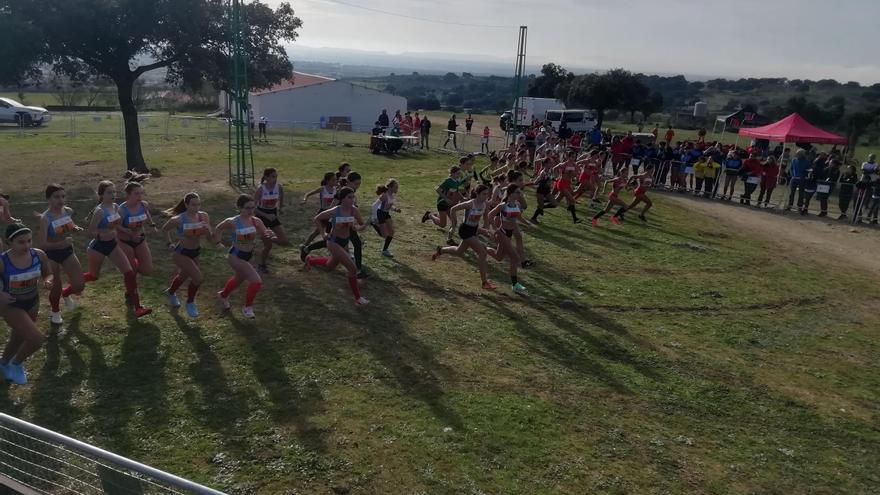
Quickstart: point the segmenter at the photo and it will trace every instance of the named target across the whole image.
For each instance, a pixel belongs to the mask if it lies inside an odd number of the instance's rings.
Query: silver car
[[[0,123],[13,123],[17,125],[29,127],[32,126],[36,127],[42,125],[51,121],[51,115],[45,108],[30,106],[26,106],[12,99],[0,97]]]

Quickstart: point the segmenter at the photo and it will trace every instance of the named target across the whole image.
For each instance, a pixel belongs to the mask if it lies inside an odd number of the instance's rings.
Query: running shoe
[[[139,306],[134,309],[134,312],[137,318],[139,318],[143,317],[152,313],[152,309]]]
[[[430,218],[431,211],[426,211],[421,220],[422,224],[423,223],[427,222]]]
[[[306,245],[302,244],[304,245],[300,245],[300,258],[303,263],[305,263],[307,259],[309,252]]]
[[[369,302],[366,298],[362,297],[361,297],[355,301],[356,305],[360,306],[364,306],[368,304],[369,304]]]
[[[223,296],[222,297],[222,292],[218,292],[217,294],[218,302],[222,310],[228,310],[231,308],[231,304],[228,298]]]
[[[491,281],[487,281],[482,284],[482,288],[488,290],[495,290],[498,286]]]
[[[435,252],[431,257],[432,261],[436,261],[441,255],[442,253],[442,248],[439,246],[438,245]]]
[[[591,225],[594,227],[598,227],[599,223],[597,218],[591,218]]]
[[[177,293],[168,292],[170,291],[166,290],[166,294],[168,298],[169,304],[172,308],[178,308],[182,305],[181,304],[176,294]]]
[[[521,267],[524,268],[531,268],[535,266],[537,264],[533,261],[528,259],[521,263]]]
[[[55,311],[51,312],[51,323],[55,325],[60,325],[63,323],[63,319],[60,311],[58,312],[53,312]]]
[[[252,307],[244,306],[246,307],[242,307],[242,311],[245,317],[252,319],[255,319],[255,314]]]
[[[387,250],[383,250],[381,255],[387,258],[394,258],[394,256],[391,252]]]
[[[622,222],[621,221],[619,217],[615,215],[611,217],[611,221],[616,225],[621,225]]]
[[[527,290],[522,284],[518,283],[512,286],[512,288],[513,292],[519,295],[528,295],[528,294]]]
[[[195,303],[193,302],[191,303],[187,303],[186,306],[186,311],[189,317],[196,318],[199,316],[199,312]]]
[[[66,310],[72,310],[76,308],[76,301],[71,297],[73,296],[65,296],[67,297],[63,297],[63,302]]]
[[[25,385],[27,381],[26,371],[22,364],[16,364],[11,362],[4,367],[4,374],[7,380],[19,385]]]

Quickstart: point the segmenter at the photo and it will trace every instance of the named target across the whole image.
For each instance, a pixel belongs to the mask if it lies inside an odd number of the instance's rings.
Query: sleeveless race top
[[[48,211],[45,214],[48,226],[47,229],[47,236],[50,240],[61,236],[67,233],[71,233],[75,231],[76,226],[69,214],[65,213],[56,218]]]
[[[343,216],[342,213],[342,206],[337,206],[335,209],[334,216],[330,220],[331,224],[338,227],[349,228],[355,223],[355,218],[353,215]]]
[[[102,217],[98,224],[98,229],[112,229],[119,225],[122,219],[119,213],[115,210],[109,210],[103,207],[104,206],[99,206],[102,214]]]
[[[270,211],[274,211],[277,209],[280,199],[280,186],[277,182],[272,189],[268,189],[265,184],[260,184],[261,192],[259,204],[257,205],[259,209]]]
[[[522,213],[519,203],[515,202],[513,203],[506,203],[503,207],[501,213],[502,218],[502,222],[516,222]]]
[[[335,188],[329,189],[325,186],[323,186],[320,192],[320,207],[321,211],[328,209],[331,207],[335,199],[335,195],[336,193]]]
[[[484,213],[485,208],[467,208],[464,223],[470,226],[474,227],[479,226],[480,219]]]
[[[2,278],[3,290],[14,297],[29,296],[22,299],[29,299],[38,292],[38,287],[41,274],[41,263],[39,257],[34,249],[30,249],[31,261],[30,266],[24,269],[14,266],[9,255],[9,251],[5,252],[1,255],[4,270]]]
[[[252,246],[256,238],[257,230],[254,225],[246,226],[241,220],[240,216],[236,216],[234,219],[235,226],[235,230],[232,234],[232,246]]]
[[[188,217],[186,212],[180,214],[179,220],[181,221],[177,229],[177,234],[182,237],[189,237],[194,238],[203,236],[208,233],[207,225],[201,219],[201,215],[198,215],[194,221]]]
[[[122,226],[134,230],[142,229],[148,218],[143,202],[142,204],[141,202],[133,212],[125,202],[119,204],[118,211],[122,218]]]

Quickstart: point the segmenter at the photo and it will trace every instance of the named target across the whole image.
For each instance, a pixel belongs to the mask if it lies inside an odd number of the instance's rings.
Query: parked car
[[[0,123],[12,123],[23,126],[32,126],[36,127],[42,125],[51,121],[51,115],[46,108],[30,106],[26,106],[12,99],[0,97]]]

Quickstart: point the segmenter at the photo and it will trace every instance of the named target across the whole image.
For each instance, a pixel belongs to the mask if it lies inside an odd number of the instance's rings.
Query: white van
[[[589,132],[595,127],[596,123],[595,115],[591,111],[580,109],[556,109],[554,110],[548,110],[545,115],[545,121],[549,121],[553,128],[558,131],[562,121],[566,122],[569,129],[575,132]]]

